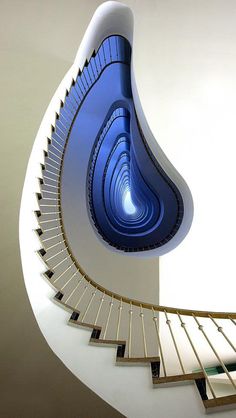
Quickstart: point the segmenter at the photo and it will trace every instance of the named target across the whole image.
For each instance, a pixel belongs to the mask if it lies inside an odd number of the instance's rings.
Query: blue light
[[[124,211],[125,211],[127,215],[134,215],[136,212],[136,208],[132,200],[131,194],[130,190],[126,190],[124,193],[123,198],[123,205]]]

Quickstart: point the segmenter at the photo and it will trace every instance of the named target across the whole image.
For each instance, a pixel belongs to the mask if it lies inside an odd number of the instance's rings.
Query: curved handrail
[[[160,305],[155,305],[145,302],[129,298],[121,295],[117,293],[111,291],[98,283],[88,275],[78,262],[74,256],[67,239],[63,222],[63,216],[61,216],[61,221],[60,221],[62,233],[69,251],[67,252],[71,254],[71,258],[80,273],[84,278],[88,282],[93,286],[102,292],[109,296],[114,298],[119,301],[121,300],[125,303],[134,305],[139,307],[141,306],[149,310],[154,310],[158,312],[164,312],[176,314],[180,314],[188,316],[211,317],[215,318],[228,319],[236,319],[236,312],[223,312],[207,311],[195,310],[179,308],[171,307]],[[60,205],[59,206],[62,214],[62,209]]]
[[[119,301],[123,300],[123,303],[131,304],[135,306],[142,307],[149,310],[153,310],[159,312],[164,312],[176,314],[180,314],[188,316],[209,317],[225,319],[236,319],[236,312],[226,312],[208,311],[196,310],[181,308],[172,307],[161,305],[156,305],[142,301],[134,299],[132,299],[117,293],[111,291],[98,283],[86,273],[73,254],[73,252],[69,244],[64,227],[62,210],[60,202],[60,192],[58,192],[59,200],[58,206],[61,212],[60,225],[63,239],[67,248],[67,253],[69,254],[72,261],[83,278],[91,285],[103,293]],[[59,177],[59,181],[58,183],[60,188],[61,182],[61,170],[60,168]],[[64,156],[65,149],[62,155]],[[63,156],[62,159],[63,162]]]
[[[127,297],[111,291],[98,283],[86,273],[73,254],[73,252],[69,244],[66,234],[63,221],[63,216],[61,204],[60,200],[61,176],[62,164],[67,144],[67,140],[63,151],[60,170],[59,170],[58,193],[59,204],[58,204],[61,214],[60,225],[62,233],[62,236],[65,241],[67,247],[67,251],[71,259],[80,273],[91,285],[95,287],[99,290],[107,295],[112,297],[120,301],[121,300],[125,303],[134,305],[140,307],[141,304],[145,308],[150,310],[154,310],[158,312],[164,312],[177,314],[181,314],[189,316],[209,317],[218,318],[229,318],[236,319],[236,312],[228,312],[206,311],[186,309],[159,305],[154,305],[143,301],[132,299]]]
[[[83,268],[76,259],[70,246],[67,238],[63,221],[63,216],[61,204],[61,176],[64,157],[68,141],[70,131],[77,114],[84,99],[84,97],[71,119],[71,125],[65,138],[64,144],[59,146],[62,148],[60,160],[59,164],[57,160],[58,167],[57,176],[58,177],[56,191],[57,189],[57,195],[58,205],[61,215],[59,222],[62,234],[59,234],[63,237],[69,256],[79,272],[85,279],[91,285],[105,294],[119,301],[136,306],[159,312],[164,312],[178,314],[182,314],[188,316],[210,317],[228,319],[236,319],[236,312],[219,312],[195,310],[178,308],[159,305],[155,305],[145,302],[129,298],[113,292],[102,286],[87,274]],[[63,108],[71,90],[75,84],[75,80],[72,78],[70,87],[65,93],[64,103],[61,101],[61,108]],[[56,117],[54,125],[52,128],[52,134],[56,127],[56,120],[60,118],[60,114],[56,113]],[[47,151],[45,151],[45,158],[47,155]],[[48,139],[49,146],[51,139]],[[81,74],[83,69],[78,72]],[[85,93],[85,97],[87,93]]]

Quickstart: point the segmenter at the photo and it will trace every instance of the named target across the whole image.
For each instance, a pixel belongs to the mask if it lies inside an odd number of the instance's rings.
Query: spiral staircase
[[[124,43],[120,37],[113,35],[104,39],[99,47],[86,56],[84,63],[70,79],[69,86],[65,89],[64,96],[55,115],[55,121],[47,138],[47,145],[43,150],[43,160],[40,164],[40,174],[38,178],[38,189],[36,193],[38,208],[34,211],[38,225],[35,232],[41,246],[37,254],[45,267],[42,276],[55,291],[54,302],[68,312],[68,326],[87,329],[92,333],[88,344],[96,346],[108,346],[116,348],[116,365],[147,365],[150,369],[150,377],[154,390],[163,387],[193,383],[207,412],[236,406],[236,362],[235,358],[236,346],[236,312],[215,312],[190,310],[158,305],[130,298],[110,290],[99,283],[85,271],[68,238],[64,220],[64,207],[62,203],[62,182],[64,159],[70,145],[70,135],[74,121],[90,91],[107,68],[115,63],[127,64]],[[218,387],[219,381],[223,383],[224,389]],[[117,48],[118,41],[122,47]],[[117,47],[111,48],[112,43]]]

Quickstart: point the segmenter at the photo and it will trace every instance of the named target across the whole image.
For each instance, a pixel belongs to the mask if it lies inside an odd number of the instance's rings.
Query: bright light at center
[[[129,190],[127,190],[124,195],[123,202],[123,207],[125,211],[128,215],[132,215],[136,213],[136,208],[133,203],[132,201],[131,194]]]

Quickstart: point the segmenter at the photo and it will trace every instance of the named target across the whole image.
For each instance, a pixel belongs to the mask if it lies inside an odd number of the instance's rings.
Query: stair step
[[[61,306],[65,309],[69,311],[70,313],[71,311],[71,307],[70,305],[65,303],[64,301],[63,303],[63,299],[64,293],[61,299],[60,298],[59,299],[57,295],[61,293],[60,291],[53,297],[53,301],[57,304]],[[73,309],[74,312],[80,314],[80,311],[76,309]],[[54,283],[52,283],[53,287],[56,288],[57,288],[57,285]],[[47,277],[48,280],[48,276],[45,276],[45,272],[42,276]],[[71,320],[67,321],[70,322],[70,321]]]
[[[129,363],[133,364],[137,363],[148,364],[154,362],[160,362],[160,358],[158,357],[123,357],[118,357],[116,362],[119,363]]]
[[[109,345],[124,345],[127,343],[124,341],[119,340],[115,340],[103,339],[91,338],[90,341],[90,343],[102,344]]]
[[[78,326],[79,326],[92,329],[101,330],[101,327],[96,326],[92,324],[79,321],[71,319],[69,319],[68,323],[71,324]]]
[[[172,383],[186,381],[190,381],[200,379],[206,378],[205,377],[204,373],[200,372],[196,372],[198,373],[191,373],[179,375],[175,375],[162,377],[154,377],[153,380],[153,384],[157,385],[159,384]]]
[[[205,400],[203,402],[206,409],[206,412],[214,412],[218,409],[220,409],[228,405],[229,406],[235,407],[236,401],[236,395],[231,395],[227,396],[221,397],[215,399],[211,399]]]

